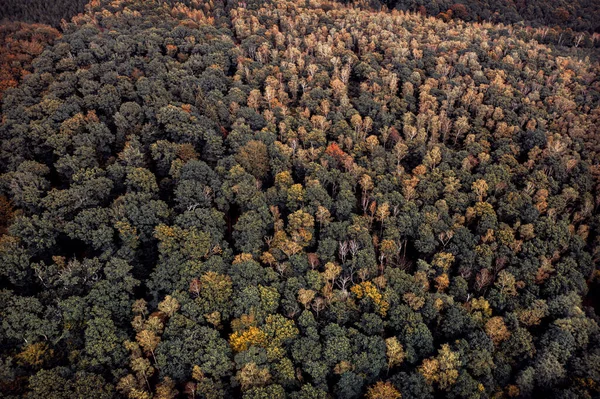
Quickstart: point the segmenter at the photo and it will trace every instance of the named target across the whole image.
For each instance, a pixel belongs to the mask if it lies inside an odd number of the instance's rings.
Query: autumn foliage
[[[20,81],[32,71],[32,61],[44,50],[45,46],[53,43],[61,35],[57,30],[46,25],[38,24],[29,24],[20,22],[0,24],[0,101],[2,98],[2,94],[6,89],[17,86]]]
[[[61,24],[61,36],[45,26],[9,25],[3,28],[4,88],[0,125],[0,396],[10,398],[191,399],[206,398],[275,399],[594,398],[600,395],[600,333],[597,292],[600,287],[600,71],[586,34],[575,47],[576,31],[551,39],[559,31],[556,27],[501,23],[519,16],[493,14],[495,9],[523,8],[525,3],[454,0],[408,2],[386,9],[374,1],[92,0],[81,14]],[[572,21],[579,11],[564,2],[553,14],[572,27],[588,20]]]

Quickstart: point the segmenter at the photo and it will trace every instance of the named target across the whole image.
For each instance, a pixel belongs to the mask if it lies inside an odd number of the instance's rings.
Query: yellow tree
[[[394,386],[391,382],[385,382],[379,381],[374,385],[368,388],[366,396],[367,399],[401,399],[401,394]]]
[[[298,300],[305,308],[309,308],[308,307],[314,298],[316,294],[317,293],[313,290],[301,288],[298,292]]]
[[[466,116],[462,116],[458,118],[454,124],[454,145],[456,145],[458,141],[459,137],[469,130],[471,126],[470,125],[467,117]]]
[[[382,234],[383,229],[385,220],[390,216],[389,202],[385,202],[378,206],[376,213],[376,218],[381,224],[381,230],[380,234]]]
[[[458,353],[451,350],[448,344],[444,344],[439,351],[437,357],[433,358],[425,359],[419,369],[420,372],[424,377],[428,383],[432,385],[436,383],[441,390],[446,390],[456,382],[459,374],[458,369],[461,365]]]
[[[169,317],[173,316],[180,306],[179,302],[176,299],[169,295],[167,295],[164,300],[159,303],[158,308],[158,309],[164,313]]]
[[[159,337],[151,330],[146,329],[137,333],[136,338],[137,341],[144,351],[151,354],[154,359],[155,364],[156,362],[156,358],[154,352],[157,346],[160,341],[160,337]]]
[[[294,242],[301,246],[307,246],[313,238],[312,231],[314,227],[314,220],[312,215],[301,210],[299,210],[289,215],[288,220],[288,232],[292,238]]]
[[[487,334],[491,339],[497,345],[509,338],[511,334],[504,322],[503,318],[499,316],[496,316],[489,319],[485,325],[485,330]]]
[[[319,205],[316,212],[315,217],[315,218],[319,224],[319,227],[326,226],[330,223],[331,219],[331,215],[329,210],[323,206]]]
[[[482,202],[487,193],[489,187],[486,181],[482,179],[479,179],[474,182],[473,182],[472,186],[473,192],[477,195],[478,201],[478,202]]]
[[[402,344],[398,340],[396,336],[385,339],[386,349],[386,355],[388,359],[388,370],[393,367],[402,363],[405,357],[405,353]]]

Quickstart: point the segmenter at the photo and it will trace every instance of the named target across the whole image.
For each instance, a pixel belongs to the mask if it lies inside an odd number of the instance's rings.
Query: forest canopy
[[[84,8],[88,1],[86,0],[3,0],[0,3],[0,21],[4,20],[17,21],[28,23],[37,23],[46,24],[57,28],[63,20],[69,21],[74,16],[84,11]]]
[[[131,399],[212,398],[368,399],[451,398],[592,398],[600,396],[599,260],[600,256],[600,66],[585,52],[566,53],[543,42],[547,29],[431,16],[397,9],[375,10],[366,4],[346,4],[326,0],[226,2],[222,1],[94,0],[60,30],[25,26],[28,36],[8,28],[0,31],[17,50],[8,53],[0,132],[0,394],[10,399],[125,398]]]
[[[600,32],[600,22],[597,18],[600,14],[600,2],[593,0],[485,0],[436,0],[432,1],[418,0],[375,0],[390,8],[418,11],[439,16],[445,19],[452,18],[458,18],[470,21],[479,21],[486,20],[498,23],[517,23],[522,22],[536,26],[556,26],[577,31]]]

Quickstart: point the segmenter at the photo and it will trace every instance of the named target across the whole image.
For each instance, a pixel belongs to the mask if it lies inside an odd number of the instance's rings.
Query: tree
[[[263,245],[263,239],[267,234],[267,221],[266,210],[262,209],[259,211],[252,210],[242,213],[234,227],[234,237],[237,248],[242,252],[249,253],[257,252]]]
[[[255,140],[249,140],[245,146],[241,147],[236,157],[236,159],[244,169],[258,179],[263,179],[270,170],[267,147],[263,142]]]
[[[438,352],[438,356],[434,358],[425,359],[419,369],[420,372],[425,378],[429,384],[437,383],[440,389],[445,390],[449,389],[457,380],[459,374],[458,369],[461,365],[458,353],[452,352],[448,344],[444,344]]]
[[[108,317],[108,313],[104,309],[94,308],[95,316],[89,320],[85,333],[85,357],[83,362],[93,368],[97,368],[101,367],[108,368],[117,368],[124,366],[125,356],[125,351],[121,344],[123,339],[122,333],[116,327],[113,321]]]
[[[482,202],[484,198],[487,194],[488,189],[488,185],[485,180],[481,179],[479,179],[472,184],[472,188],[475,193],[476,193],[478,200],[478,202]]]
[[[260,368],[254,363],[248,363],[237,373],[236,377],[243,391],[247,390],[252,387],[259,387],[267,385],[270,380],[271,380],[271,376],[267,368]]]
[[[313,237],[314,219],[311,215],[299,209],[288,217],[288,225],[287,229],[293,241],[302,246],[307,246],[311,241]]]
[[[33,212],[39,209],[40,202],[42,195],[49,187],[49,182],[43,177],[50,172],[49,168],[45,165],[34,161],[25,161],[18,166],[17,170],[8,174],[3,176],[3,179],[9,183],[11,195],[11,201],[18,207]]]
[[[54,351],[48,347],[47,343],[43,342],[39,342],[35,343],[29,344],[28,343],[22,352],[18,353],[15,357],[20,364],[31,367],[37,368],[41,366],[52,358]]]
[[[399,391],[389,382],[385,382],[379,381],[374,385],[368,388],[366,397],[370,399],[382,399],[386,398],[395,399],[399,399],[402,397]]]
[[[156,358],[158,367],[163,375],[180,382],[189,379],[194,365],[199,366],[207,376],[217,379],[230,375],[231,371],[230,350],[225,340],[220,337],[218,332],[212,328],[201,326],[189,319],[177,313],[169,319],[161,340],[156,350]]]
[[[385,340],[386,346],[386,355],[388,359],[388,370],[393,367],[401,364],[404,360],[405,356],[403,347],[396,337],[390,337]]]
[[[48,370],[41,370],[29,378],[28,392],[23,396],[30,399],[55,398],[85,397],[91,395],[98,398],[105,399],[111,398],[114,394],[112,385],[107,383],[101,376],[91,373],[81,372],[71,376],[69,372],[66,368],[59,367]]]
[[[0,292],[2,296],[2,307],[0,308],[2,316],[2,327],[5,338],[20,341],[25,344],[32,343],[40,339],[48,339],[53,338],[57,332],[57,327],[56,322],[48,322],[43,318],[44,308],[40,301],[34,297],[24,297],[16,295],[11,295],[10,291],[4,290]]]
[[[193,279],[190,285],[189,291],[196,299],[196,301],[205,315],[215,312],[219,313],[219,319],[222,317],[226,318],[230,312],[230,302],[233,291],[232,279],[228,276],[209,271],[201,276],[200,279]]]
[[[454,124],[454,145],[456,145],[460,137],[471,128],[471,127],[466,116],[462,116],[458,118]]]
[[[136,338],[137,341],[140,345],[144,351],[151,353],[156,363],[156,358],[154,352],[160,341],[160,338],[153,331],[149,330],[142,330],[137,333]]]
[[[489,319],[485,326],[485,331],[495,344],[499,344],[500,342],[504,341],[510,337],[510,333],[507,328],[502,318],[498,316]]]

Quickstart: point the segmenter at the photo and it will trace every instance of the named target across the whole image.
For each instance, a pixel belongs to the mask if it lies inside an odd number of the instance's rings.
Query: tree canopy
[[[600,393],[600,336],[598,306],[600,243],[600,67],[588,58],[567,54],[539,41],[544,29],[439,18],[396,9],[376,11],[364,5],[328,1],[226,1],[93,0],[32,60],[26,77],[3,93],[0,132],[0,392],[7,398],[341,398],[378,398],[597,397]]]

